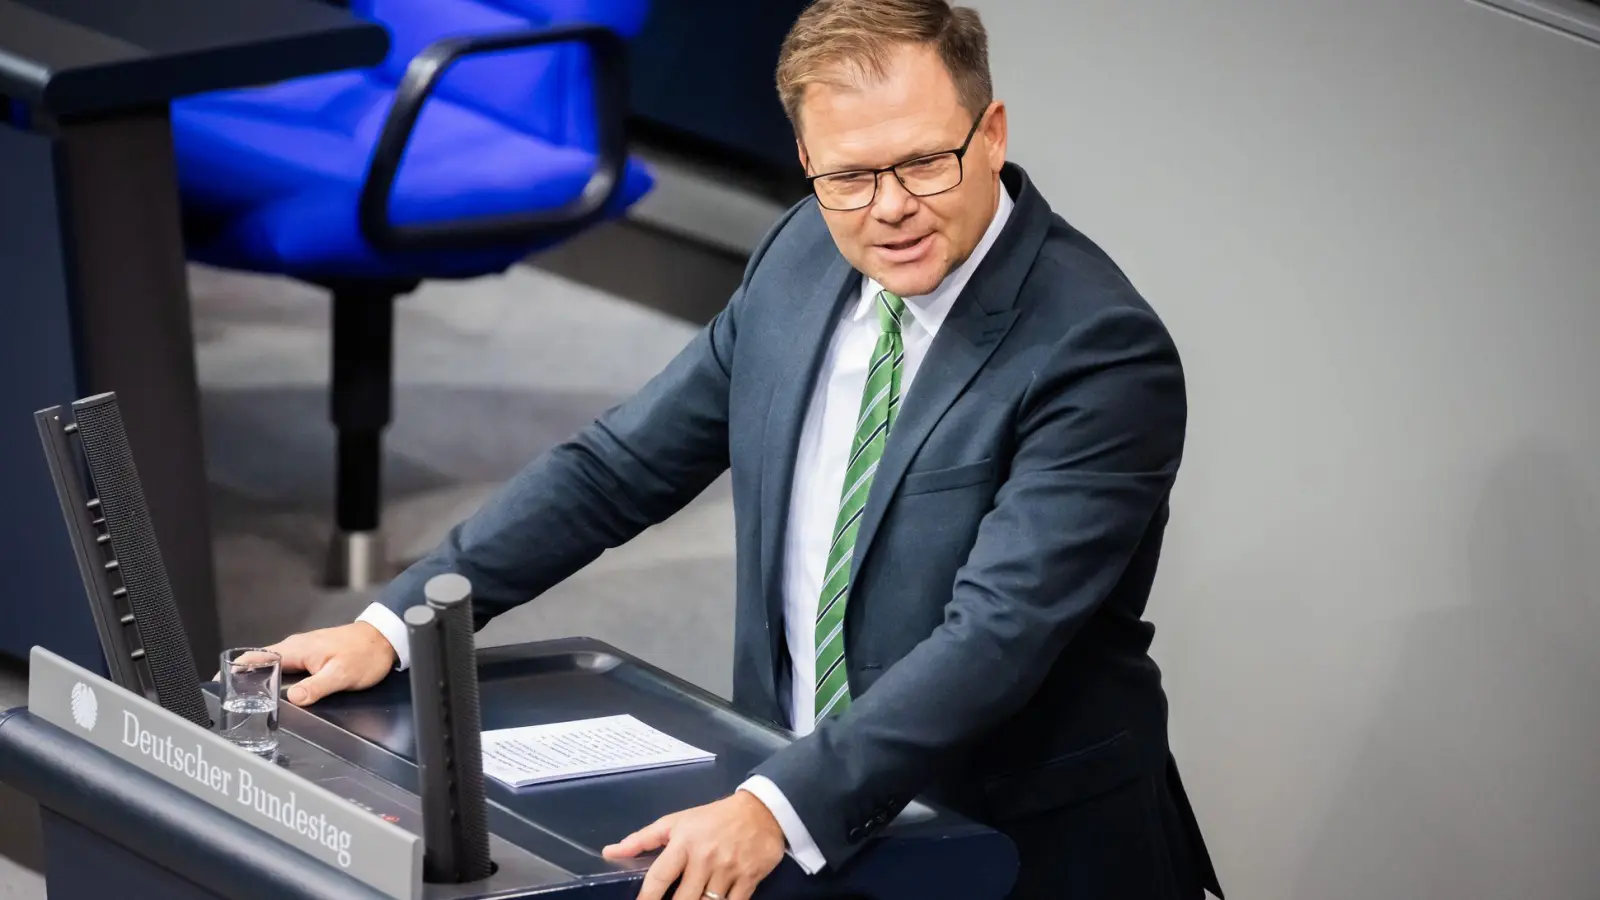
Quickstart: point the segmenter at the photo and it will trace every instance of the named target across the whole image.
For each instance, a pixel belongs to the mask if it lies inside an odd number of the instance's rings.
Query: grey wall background
[[[1013,158],[1029,168],[1057,209],[1106,246],[1163,313],[1185,354],[1193,422],[1166,560],[1151,611],[1172,699],[1174,740],[1231,897],[1246,900],[1400,900],[1404,898],[1592,898],[1600,895],[1600,352],[1600,50],[1461,0],[1212,0],[1204,4],[973,0],[991,29],[998,91],[1013,113]]]

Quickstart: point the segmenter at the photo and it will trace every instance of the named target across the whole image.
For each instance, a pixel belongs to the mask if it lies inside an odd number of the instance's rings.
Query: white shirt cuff
[[[767,807],[777,821],[787,840],[789,854],[808,876],[815,874],[825,866],[826,861],[803,823],[780,789],[766,777],[757,775],[750,778],[739,787],[755,796]]]
[[[405,671],[409,665],[409,637],[407,627],[402,619],[391,610],[379,603],[372,603],[357,617],[356,621],[366,622],[376,628],[388,641],[394,649],[397,662],[395,667],[397,671]]]

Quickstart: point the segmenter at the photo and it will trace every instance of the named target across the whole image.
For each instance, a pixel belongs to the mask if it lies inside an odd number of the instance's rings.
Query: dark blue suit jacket
[[[840,866],[917,794],[1010,833],[1023,860],[1016,896],[1134,900],[1196,897],[1215,877],[1168,751],[1165,700],[1158,669],[1147,653],[1154,629],[1143,620],[1185,438],[1186,400],[1180,356],[1159,319],[1107,255],[1053,212],[1019,167],[1010,164],[1001,177],[1017,203],[1012,217],[944,322],[904,403],[873,484],[858,535],[845,626],[852,706],[756,769],[783,789],[831,866]],[[524,469],[432,553],[392,582],[383,601],[397,612],[421,600],[421,585],[436,572],[459,571],[474,585],[479,623],[532,598],[681,507],[731,468],[737,535],[737,609],[733,703],[744,713],[785,726],[789,672],[783,626],[781,559],[797,443],[809,393],[833,328],[859,288],[859,276],[836,250],[814,201],[792,208],[759,247],[729,305],[642,391]]]

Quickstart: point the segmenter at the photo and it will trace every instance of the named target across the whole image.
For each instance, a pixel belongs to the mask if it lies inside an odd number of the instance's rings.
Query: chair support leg
[[[335,286],[332,307],[331,418],[337,431],[336,530],[329,556],[328,583],[336,588],[363,589],[382,583],[389,575],[380,528],[382,489],[382,433],[391,420],[392,403],[393,320],[396,291],[389,285]]]
[[[381,433],[377,430],[352,427],[339,428],[337,447],[337,473],[336,520],[339,531],[345,533],[374,532],[379,530],[381,499],[381,462],[382,456]]]

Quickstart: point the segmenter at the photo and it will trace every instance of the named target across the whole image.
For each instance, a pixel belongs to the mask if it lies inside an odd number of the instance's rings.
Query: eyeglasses
[[[979,125],[988,109],[978,115],[960,148],[917,157],[885,168],[850,170],[811,176],[807,178],[821,206],[834,211],[855,211],[869,206],[875,201],[881,174],[892,172],[907,192],[920,197],[932,196],[951,190],[962,183],[964,168],[963,159]]]

